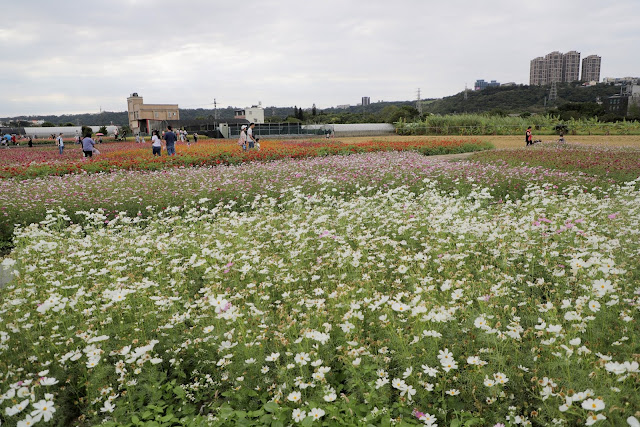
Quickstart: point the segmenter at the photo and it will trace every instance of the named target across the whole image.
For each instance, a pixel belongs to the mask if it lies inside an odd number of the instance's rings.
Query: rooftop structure
[[[154,130],[163,130],[168,125],[173,122],[177,123],[180,118],[178,104],[143,104],[143,98],[134,92],[130,97],[127,98],[128,108],[129,126],[134,134],[149,134]]]

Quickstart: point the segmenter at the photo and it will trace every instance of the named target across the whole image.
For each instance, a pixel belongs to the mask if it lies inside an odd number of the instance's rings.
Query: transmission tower
[[[550,91],[549,94],[549,99],[548,97],[549,102],[552,102],[557,100],[557,86],[555,81],[553,81],[551,85]]]
[[[465,102],[468,98],[467,90],[468,91],[467,85],[465,82],[464,98]]]
[[[417,91],[417,96],[416,107],[420,115],[424,114],[423,113],[422,107],[421,96],[420,88],[418,88]]]
[[[214,119],[216,120],[218,119],[217,106],[217,102],[215,98],[214,99]]]

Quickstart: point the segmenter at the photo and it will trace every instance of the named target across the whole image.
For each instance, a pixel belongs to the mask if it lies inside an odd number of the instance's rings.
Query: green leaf
[[[182,399],[186,397],[186,394],[184,390],[179,386],[175,386],[173,389],[174,394],[179,398]]]
[[[141,421],[140,420],[136,415],[133,415],[131,421],[132,419],[132,423],[137,424]]]
[[[313,417],[309,416],[302,421],[301,425],[304,427],[308,427],[312,426],[313,422]]]
[[[277,403],[273,402],[267,402],[264,406],[264,410],[271,413],[275,412],[279,407],[279,406]]]

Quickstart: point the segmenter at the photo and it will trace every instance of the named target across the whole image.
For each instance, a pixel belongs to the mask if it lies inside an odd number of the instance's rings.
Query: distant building
[[[340,104],[342,105],[337,105],[336,108],[339,109],[347,109],[352,105],[348,104]]]
[[[579,81],[580,69],[580,52],[574,51],[570,51],[564,54],[563,53],[562,72],[562,82],[572,82]]]
[[[554,82],[562,82],[563,72],[562,74],[563,55],[560,51],[555,51],[550,53],[545,56],[545,68],[546,84],[550,84]]]
[[[249,121],[257,124],[261,124],[265,122],[264,117],[265,117],[264,113],[264,109],[262,107],[260,102],[258,105],[254,105],[249,108],[235,110],[234,115],[234,119],[245,119]]]
[[[600,65],[600,57],[596,55],[591,55],[585,58],[582,62],[582,79],[580,79],[580,52],[574,51],[570,51],[564,54],[558,51],[554,51],[542,57],[537,57],[530,61],[530,85],[547,85],[553,83],[582,81],[584,82],[599,81]]]
[[[134,134],[142,133],[149,134],[154,130],[163,130],[169,124],[177,124],[180,118],[178,104],[143,104],[143,98],[134,92],[127,100],[128,106],[129,126]]]
[[[362,101],[361,105],[363,106],[367,106],[370,105],[370,97],[362,97]]]
[[[630,114],[630,108],[632,105],[640,108],[640,85],[630,84],[629,85],[622,87],[621,93],[605,98],[603,105],[605,108],[606,112],[626,116]]]
[[[545,57],[538,57],[531,60],[530,65],[530,85],[536,85],[540,86],[542,85],[546,85],[545,61]]]
[[[582,81],[586,82],[593,81],[599,82],[600,78],[601,57],[596,55],[589,55],[583,59],[582,64]]]
[[[474,90],[480,90],[484,89],[488,87],[499,87],[501,84],[495,80],[490,80],[492,81],[488,82],[482,79],[476,80],[476,81],[474,85]]]
[[[607,77],[603,79],[603,83],[618,85],[640,84],[640,77],[623,77],[619,78]]]

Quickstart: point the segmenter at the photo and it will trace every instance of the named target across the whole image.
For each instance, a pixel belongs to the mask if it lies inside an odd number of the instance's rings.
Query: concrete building
[[[245,119],[249,121],[254,123],[259,124],[265,123],[265,119],[264,110],[261,105],[261,102],[257,106],[255,105],[249,108],[240,109],[234,110],[234,119]]]
[[[164,130],[168,124],[177,124],[180,118],[179,113],[179,109],[177,104],[143,104],[143,98],[134,92],[128,99],[127,97],[129,125],[134,135],[137,134],[149,134],[154,130]]]
[[[499,87],[501,84],[495,80],[490,80],[492,81],[488,82],[483,79],[480,79],[475,82],[474,86],[474,90],[480,90],[484,89],[488,87]]]
[[[599,82],[600,78],[601,57],[596,55],[589,55],[583,59],[582,64],[582,81],[588,82],[589,81],[594,81]]]
[[[563,53],[562,72],[562,82],[572,82],[579,81],[580,69],[580,52],[574,51],[570,51],[564,54]]]
[[[591,55],[583,59],[582,64],[582,79],[580,79],[580,52],[572,51],[565,53],[554,51],[542,57],[537,57],[530,61],[530,85],[546,85],[556,82],[570,82],[581,81],[586,82],[595,81],[599,81],[600,67],[600,57],[596,55]]]
[[[370,105],[370,97],[362,97],[362,101],[361,105],[363,106],[367,106]]]
[[[621,88],[621,93],[605,98],[603,105],[608,113],[614,113],[623,116],[627,116],[631,114],[634,107],[637,112],[640,108],[640,85],[634,84],[629,84]]]
[[[550,53],[545,56],[545,68],[546,84],[550,84],[554,82],[563,82],[563,72],[562,74],[563,66],[563,55],[560,51],[555,51]]]
[[[545,61],[545,57],[538,57],[531,60],[530,65],[530,85],[536,85],[538,86],[546,84]]]

